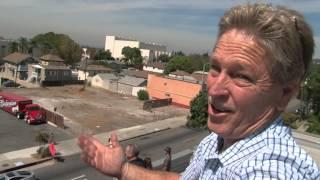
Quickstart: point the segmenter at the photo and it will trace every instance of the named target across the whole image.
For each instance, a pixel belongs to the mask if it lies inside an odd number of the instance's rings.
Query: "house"
[[[113,69],[106,67],[102,65],[90,64],[84,65],[86,64],[81,64],[79,68],[78,69],[78,80],[82,80],[89,79],[89,81],[94,76],[100,73],[109,73],[113,72]]]
[[[95,87],[99,87],[113,92],[118,92],[118,82],[119,78],[113,74],[109,73],[101,73],[92,77],[91,82],[91,86]]]
[[[198,80],[196,79],[189,73],[184,71],[178,70],[177,71],[169,73],[169,77],[175,78],[176,79],[180,79],[186,81],[192,81],[196,82]]]
[[[143,66],[143,70],[146,71],[148,71],[158,73],[163,73],[166,65],[166,63],[158,62],[149,62]]]
[[[63,83],[67,81],[71,81],[72,80],[72,76],[71,69],[63,63],[65,61],[58,56],[53,54],[46,54],[48,55],[41,56],[39,59],[39,64],[35,65],[29,65],[30,68],[28,81],[31,82],[36,82],[41,84],[56,83]]]
[[[118,82],[118,93],[128,95],[137,96],[137,93],[139,90],[146,89],[147,81],[146,79],[142,78],[138,78],[130,76],[125,76],[121,78],[120,78]]]
[[[3,60],[4,64],[2,66],[1,70],[3,75],[8,78],[14,80],[12,79],[26,80],[28,77],[28,65],[35,64],[39,63],[31,56],[31,55],[18,52],[15,52],[4,57]]]
[[[149,74],[148,79],[147,90],[151,99],[161,99],[172,98],[172,103],[180,106],[188,108],[190,105],[191,100],[196,97],[199,92],[200,92],[202,85],[196,82],[184,81],[183,80],[170,77],[166,77]]]

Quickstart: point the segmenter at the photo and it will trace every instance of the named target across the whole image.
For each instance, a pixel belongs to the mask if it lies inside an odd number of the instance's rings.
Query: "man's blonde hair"
[[[313,33],[310,27],[305,21],[303,15],[294,10],[289,9],[282,6],[273,6],[269,4],[248,4],[236,6],[227,11],[221,19],[219,25],[219,30],[218,39],[226,32],[232,29],[237,29],[242,30],[249,35],[253,36],[257,43],[263,47],[264,47],[267,53],[267,58],[271,59],[270,69],[272,78],[274,81],[286,84],[297,80],[301,81],[305,75],[312,60],[314,49]]]

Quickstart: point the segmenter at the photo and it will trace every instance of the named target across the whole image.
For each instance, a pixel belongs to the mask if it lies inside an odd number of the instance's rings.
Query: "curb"
[[[0,170],[0,174],[16,170],[32,166],[42,163],[49,161],[53,159],[53,157],[48,157],[50,158],[44,158],[40,160],[25,164],[19,166],[11,167],[6,169]]]

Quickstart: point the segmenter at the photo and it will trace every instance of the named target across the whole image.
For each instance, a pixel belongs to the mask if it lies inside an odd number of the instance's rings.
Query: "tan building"
[[[172,103],[183,107],[189,107],[190,105],[191,100],[197,96],[201,89],[201,84],[194,82],[185,81],[168,77],[158,76],[149,74],[148,79],[147,90],[151,99],[161,99],[172,98]]]

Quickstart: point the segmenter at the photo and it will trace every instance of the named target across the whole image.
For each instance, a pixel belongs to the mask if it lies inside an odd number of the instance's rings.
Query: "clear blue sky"
[[[187,53],[203,53],[211,50],[215,41],[218,20],[225,10],[237,4],[248,1],[237,0],[0,0],[0,36],[15,39],[22,36],[30,38],[37,34],[51,31],[66,34],[79,43],[83,45],[88,45],[96,47],[104,47],[105,35],[110,34],[140,40],[146,42],[151,42],[160,43],[166,45],[169,50],[181,50]],[[315,57],[320,57],[320,0],[261,0],[258,2],[264,2],[287,6],[303,13],[313,28],[317,45]]]

